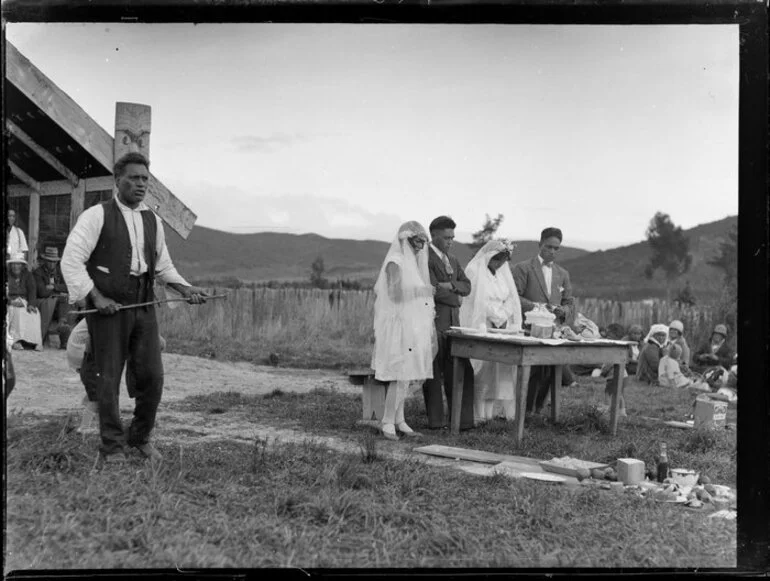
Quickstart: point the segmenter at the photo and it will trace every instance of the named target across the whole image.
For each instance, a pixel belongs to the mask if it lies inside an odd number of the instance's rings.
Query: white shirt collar
[[[139,212],[147,210],[148,207],[142,200],[136,208],[130,208],[121,202],[118,195],[116,193],[114,197],[120,210],[124,212]]]
[[[538,254],[537,257],[540,263],[541,267],[545,266],[549,268],[550,268],[553,266],[553,262],[552,262],[548,264],[545,263],[543,258]]]
[[[431,241],[430,246],[442,260],[449,257],[447,257],[440,249],[438,249]]]

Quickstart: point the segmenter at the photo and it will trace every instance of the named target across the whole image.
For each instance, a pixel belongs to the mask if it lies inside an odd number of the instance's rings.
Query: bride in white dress
[[[522,314],[519,296],[508,262],[515,245],[507,240],[491,240],[482,247],[467,265],[465,272],[471,282],[471,292],[460,307],[460,322],[462,326],[476,329],[483,325],[487,328],[494,328],[521,331]],[[471,363],[475,374],[474,407],[474,423],[479,424],[492,419],[497,415],[509,420],[515,418],[515,391],[517,371],[514,366],[472,359]]]
[[[427,244],[429,239],[424,227],[416,221],[409,221],[401,226],[387,253],[374,288],[376,295],[374,310],[374,330],[375,340],[372,363],[376,379],[388,383],[381,430],[387,439],[398,439],[396,428],[406,436],[420,436],[405,423],[404,412],[404,401],[411,391],[422,385],[425,379],[432,378],[434,358],[437,352],[437,341],[434,321],[435,309],[433,296],[434,290],[429,278]]]

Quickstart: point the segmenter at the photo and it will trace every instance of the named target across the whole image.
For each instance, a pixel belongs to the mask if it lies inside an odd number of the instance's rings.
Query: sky
[[[141,103],[152,107],[151,171],[198,215],[197,225],[238,233],[273,231],[341,238],[391,240],[402,222],[415,219],[427,226],[437,215],[448,214],[457,222],[456,239],[467,242],[488,215],[504,215],[498,235],[521,240],[537,239],[544,226],[561,227],[565,245],[597,250],[639,242],[655,211],[668,212],[675,224],[688,228],[738,213],[738,25],[573,25],[230,24],[6,23],[6,38],[112,135],[117,101]]]

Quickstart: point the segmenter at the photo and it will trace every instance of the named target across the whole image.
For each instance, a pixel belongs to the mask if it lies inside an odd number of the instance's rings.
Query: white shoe
[[[408,437],[420,437],[421,435],[413,430],[404,422],[402,422],[397,425],[398,430]]]
[[[385,438],[389,440],[397,440],[399,439],[396,433],[394,424],[387,424],[383,423],[382,426],[382,432]]]

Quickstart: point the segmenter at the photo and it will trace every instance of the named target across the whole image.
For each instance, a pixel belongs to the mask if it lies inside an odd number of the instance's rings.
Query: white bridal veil
[[[434,290],[430,282],[428,266],[427,233],[422,225],[415,221],[402,224],[387,253],[374,287],[376,296],[374,308],[374,322],[375,342],[372,364],[376,378],[383,381],[416,380],[432,377],[432,363],[437,350],[437,344],[434,320],[435,312],[433,295]],[[419,236],[424,242],[423,247],[416,251],[409,242],[409,238]]]
[[[489,270],[488,266],[491,259],[498,253],[512,250],[513,244],[505,240],[491,240],[484,245],[471,260],[466,267],[465,272],[471,283],[471,293],[463,302],[460,308],[460,324],[464,327],[477,328],[482,324],[486,325],[490,304],[494,300],[501,302],[502,312],[506,312],[508,317],[506,328],[513,330],[521,330],[522,320],[521,306],[518,292],[509,265],[503,264],[493,275]],[[478,360],[472,360],[473,370],[477,372],[483,362]],[[500,294],[500,288],[506,289]]]

